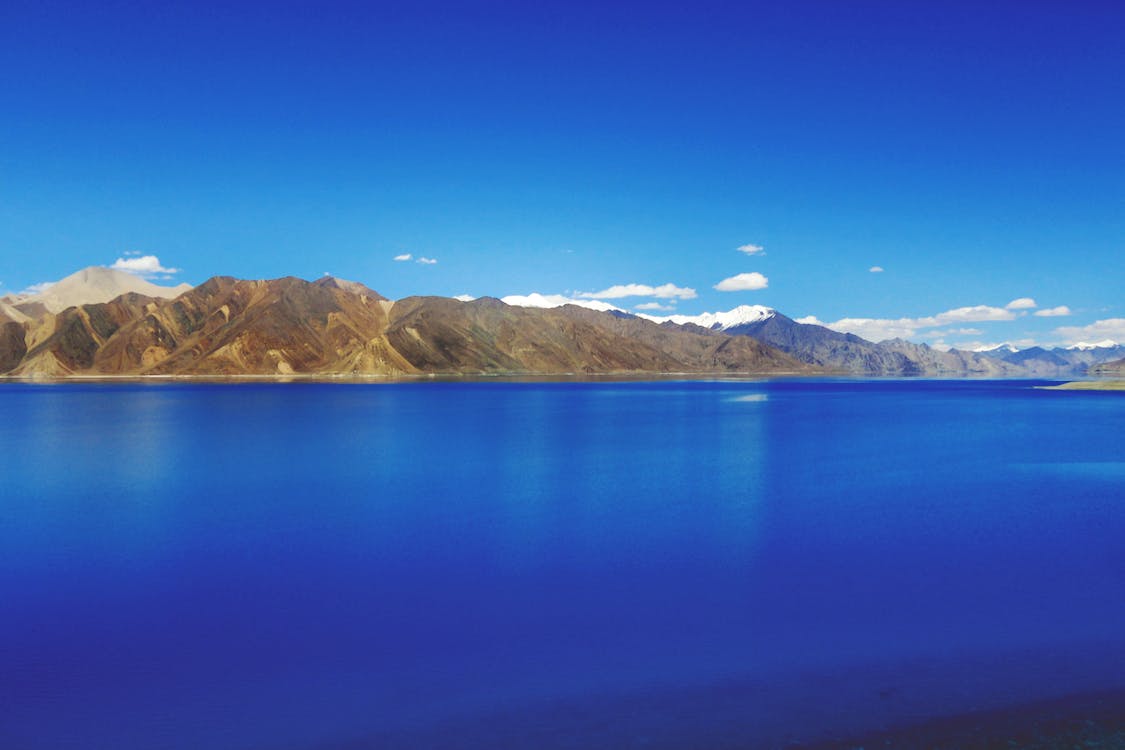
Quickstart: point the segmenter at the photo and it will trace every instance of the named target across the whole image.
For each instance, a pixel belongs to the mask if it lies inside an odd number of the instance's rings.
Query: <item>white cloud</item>
[[[1009,321],[1018,318],[1019,314],[1003,308],[985,305],[978,305],[957,308],[929,316],[917,318],[881,319],[863,318],[845,318],[832,322],[819,321],[814,315],[799,319],[797,322],[821,325],[840,332],[851,333],[875,342],[893,338],[909,338],[916,335],[919,330],[952,324],[979,322]]]
[[[119,257],[110,267],[115,270],[124,271],[147,279],[159,276],[167,276],[179,273],[181,269],[163,267],[156,255],[137,255],[129,257]]]
[[[1080,342],[1101,341],[1108,339],[1117,342],[1125,342],[1125,318],[1110,318],[1096,321],[1086,326],[1068,326],[1056,328],[1054,333],[1061,338],[1068,344],[1075,344]]]
[[[764,289],[768,287],[768,278],[757,272],[750,272],[748,273],[743,273],[724,279],[715,285],[714,288],[719,291],[747,291]]]
[[[18,294],[19,296],[28,295],[36,295],[41,293],[54,286],[55,282],[40,282],[42,283],[33,284],[22,290]]]
[[[615,285],[597,292],[586,292],[578,293],[577,297],[585,299],[616,299],[625,297],[638,296],[653,297],[665,299],[693,299],[697,297],[696,289],[678,286],[668,283],[655,287],[643,284],[629,283],[631,284]]]
[[[675,310],[674,300],[672,304],[665,305],[657,302],[645,303],[636,305],[634,309],[638,310],[667,311]]]
[[[1057,317],[1068,316],[1072,314],[1072,312],[1068,306],[1062,305],[1056,307],[1043,309],[1036,311],[1033,315],[1040,317]]]
[[[452,298],[462,302],[467,302],[472,301],[476,299],[474,296],[466,294],[459,294]]]
[[[509,305],[525,307],[542,308],[553,308],[569,304],[600,311],[622,311],[622,309],[601,301],[569,298],[562,295],[545,295],[534,292],[527,295],[511,295],[503,297],[501,301]]]
[[[869,268],[869,273],[880,273],[884,272],[884,268],[880,266],[876,265]]]
[[[737,248],[738,251],[750,256],[757,255],[765,255],[764,246],[752,244],[745,244]]]
[[[955,309],[940,313],[935,316],[917,319],[920,327],[929,327],[951,323],[999,321],[1007,321],[1016,319],[1018,315],[1006,309],[985,305],[974,305]]]
[[[422,256],[416,258],[410,253],[403,253],[393,257],[393,260],[397,262],[408,262],[413,261],[420,264],[430,265],[437,264],[438,260]]]
[[[1027,297],[1014,299],[1004,307],[1009,310],[1021,310],[1032,309],[1038,306],[1034,299]]]
[[[896,338],[908,338],[916,333],[917,327],[911,319],[901,319],[897,320],[885,319],[853,318],[845,318],[832,322],[826,322],[820,324],[838,332],[854,334],[870,341],[876,342]]]

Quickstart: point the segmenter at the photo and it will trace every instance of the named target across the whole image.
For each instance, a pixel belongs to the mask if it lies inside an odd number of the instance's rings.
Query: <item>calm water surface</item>
[[[1125,684],[1125,397],[1115,393],[1042,391],[1027,382],[779,381],[622,383],[433,383],[366,385],[0,385],[0,747],[303,749],[387,747],[767,747],[958,711]]]

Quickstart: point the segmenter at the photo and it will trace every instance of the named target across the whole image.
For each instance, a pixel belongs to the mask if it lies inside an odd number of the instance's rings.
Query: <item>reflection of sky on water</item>
[[[36,703],[34,690],[17,692],[20,722],[39,716],[59,733],[80,731],[79,714],[115,716],[106,729],[145,737],[172,726],[183,747],[198,746],[222,730],[252,739],[278,732],[296,741],[375,731],[382,724],[504,709],[515,727],[517,708],[565,697],[586,701],[581,710],[594,717],[601,698],[652,691],[654,707],[716,682],[750,686],[756,711],[767,705],[762,684],[797,717],[802,701],[823,695],[828,671],[839,686],[853,685],[854,717],[889,674],[908,695],[900,710],[1029,694],[1028,674],[1054,669],[1045,685],[1090,686],[1106,676],[1093,668],[1060,674],[1057,663],[1122,667],[1110,658],[1124,626],[1121,537],[1125,522],[1116,491],[1121,447],[1092,437],[1120,421],[1112,402],[1062,401],[1054,394],[989,384],[783,381],[775,383],[313,385],[1,387],[0,580],[9,617],[0,622],[0,671],[54,694],[55,704]],[[955,678],[966,654],[996,667],[990,680],[956,693]],[[132,723],[137,712],[162,717],[164,728]],[[881,701],[868,719],[895,707]]]
[[[1046,462],[1028,465],[1018,465],[1012,468],[1017,470],[1059,475],[1065,477],[1086,478],[1117,482],[1125,481],[1125,462],[1117,461],[1102,461],[1098,462],[1080,461],[1071,462]]]

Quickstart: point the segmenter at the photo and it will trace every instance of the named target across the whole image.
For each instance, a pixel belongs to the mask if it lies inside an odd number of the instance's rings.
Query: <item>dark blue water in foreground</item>
[[[0,385],[0,747],[307,749],[345,747],[760,747],[1125,683],[1125,393],[1036,391],[1028,382],[789,381],[621,383],[433,383],[366,385]]]

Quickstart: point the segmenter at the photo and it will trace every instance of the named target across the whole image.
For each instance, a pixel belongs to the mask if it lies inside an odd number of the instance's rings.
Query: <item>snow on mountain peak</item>
[[[638,316],[657,323],[671,322],[680,325],[693,324],[709,329],[723,331],[739,326],[764,321],[777,314],[774,309],[760,305],[741,305],[728,311],[712,313],[707,312],[696,315],[684,315],[656,316],[644,314]]]
[[[623,312],[620,308],[608,303],[598,300],[591,300],[571,298],[561,295],[543,294],[536,292],[525,295],[510,295],[500,298],[502,302],[511,306],[541,308],[553,308],[568,305],[573,305],[604,312]]]
[[[1119,346],[1118,342],[1108,339],[1104,339],[1104,340],[1092,343],[1088,342],[1079,342],[1066,348],[1069,350],[1074,350],[1087,351],[1100,348],[1113,348]]]
[[[1004,351],[1015,353],[1021,350],[1010,343],[1005,342],[998,344],[982,345],[971,350],[975,353],[982,353]]]

